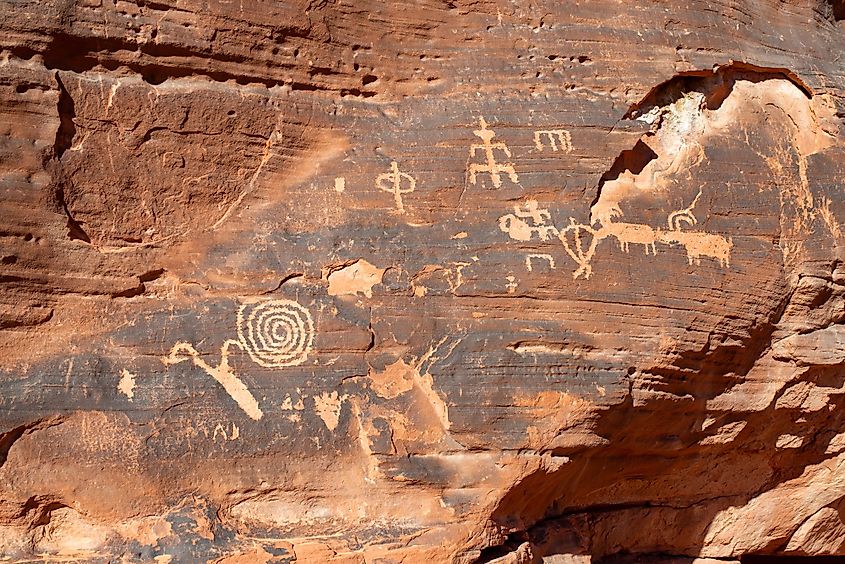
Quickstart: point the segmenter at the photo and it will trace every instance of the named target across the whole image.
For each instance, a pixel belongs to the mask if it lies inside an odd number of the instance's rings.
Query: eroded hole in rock
[[[812,91],[795,73],[785,68],[762,67],[745,63],[736,62],[710,70],[692,71],[683,72],[656,86],[639,102],[632,105],[626,114],[624,119],[636,119],[658,107],[666,107],[682,98],[698,93],[702,96],[707,109],[717,110],[728,95],[732,92],[737,81],[756,83],[776,79],[783,79],[792,83],[808,98],[812,97]]]
[[[845,0],[823,0],[822,4],[822,8],[833,20],[837,22],[845,20]]]
[[[603,174],[599,182],[599,192],[591,205],[595,205],[599,199],[602,186],[609,181],[618,179],[620,175],[626,171],[635,175],[640,174],[646,166],[658,156],[643,140],[639,140],[632,149],[625,150],[620,153],[609,170]]]

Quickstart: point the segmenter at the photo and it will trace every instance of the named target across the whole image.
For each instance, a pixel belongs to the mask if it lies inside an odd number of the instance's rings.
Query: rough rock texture
[[[372,0],[0,0],[0,551],[4,557],[150,562],[595,562],[609,560],[729,562],[760,555],[845,556],[845,136],[845,4],[840,0],[664,1]]]

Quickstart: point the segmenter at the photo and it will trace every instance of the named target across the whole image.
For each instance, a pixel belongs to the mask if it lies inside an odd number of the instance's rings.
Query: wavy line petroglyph
[[[500,188],[502,184],[501,173],[505,173],[513,184],[519,183],[518,176],[512,163],[501,164],[496,161],[495,151],[502,151],[509,159],[512,155],[510,150],[504,142],[492,142],[496,135],[494,131],[489,129],[486,121],[482,116],[479,121],[481,128],[472,132],[483,141],[479,144],[471,144],[469,152],[470,160],[476,157],[477,151],[482,151],[485,161],[484,163],[470,163],[468,167],[469,179],[474,186],[477,182],[477,174],[482,173],[488,173],[495,188]]]
[[[263,415],[257,401],[243,382],[233,371],[229,364],[230,349],[235,346],[246,352],[256,364],[270,368],[276,368],[298,365],[305,361],[313,345],[314,325],[310,312],[298,303],[288,300],[272,300],[264,302],[242,305],[238,313],[238,340],[227,339],[221,347],[221,359],[217,366],[209,365],[191,343],[177,342],[162,362],[169,366],[190,360],[218,382],[243,411],[252,419],[259,420]]]
[[[573,273],[574,280],[582,276],[588,280],[592,273],[591,263],[600,242],[607,237],[614,237],[623,251],[628,253],[631,244],[642,245],[646,255],[657,255],[657,242],[668,245],[679,244],[685,248],[689,265],[700,265],[702,257],[714,258],[723,267],[729,267],[733,241],[720,235],[701,232],[682,231],[682,225],[695,226],[698,222],[693,211],[701,195],[700,190],[692,203],[685,208],[671,212],[667,217],[668,230],[663,230],[644,224],[621,222],[614,219],[623,215],[621,209],[616,208],[615,213],[604,214],[596,219],[597,228],[577,222],[573,217],[565,228],[561,229],[547,223],[552,217],[548,210],[539,208],[536,201],[529,200],[522,210],[518,205],[514,207],[515,213],[503,215],[499,219],[500,230],[508,234],[510,238],[520,241],[529,241],[536,237],[542,241],[549,240],[553,234],[561,241],[565,251],[579,266]],[[530,256],[526,258],[527,267],[531,270]]]

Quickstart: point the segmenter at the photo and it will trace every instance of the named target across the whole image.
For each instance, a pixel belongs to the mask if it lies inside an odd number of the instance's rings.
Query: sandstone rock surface
[[[442,0],[292,0],[288,2],[204,0],[0,0],[0,553],[4,558],[147,562],[735,562],[761,556],[845,555],[845,136],[845,5],[840,0],[660,1]]]

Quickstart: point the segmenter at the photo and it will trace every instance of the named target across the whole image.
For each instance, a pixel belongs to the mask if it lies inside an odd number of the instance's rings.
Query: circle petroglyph
[[[310,312],[300,304],[289,300],[273,300],[254,304],[243,304],[238,313],[238,336],[240,342],[255,363],[265,367],[274,368],[299,365],[305,361],[312,347],[314,335],[314,324]]]

